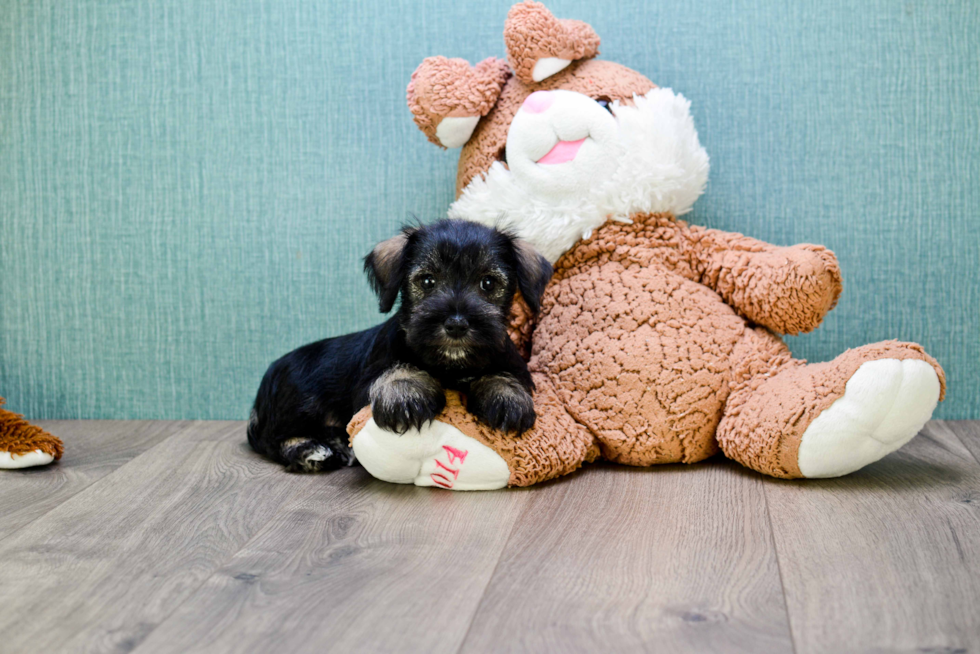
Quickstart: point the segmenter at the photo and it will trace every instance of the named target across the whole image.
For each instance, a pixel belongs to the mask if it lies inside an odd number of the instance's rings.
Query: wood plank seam
[[[476,617],[479,613],[485,599],[487,590],[493,581],[496,575],[505,552],[507,552],[511,541],[519,523],[524,514],[530,509],[531,503],[528,502],[514,521],[510,531],[504,544],[499,553],[492,572],[488,577],[480,597],[469,620],[469,624],[456,650],[456,654],[461,652],[468,638]],[[516,492],[529,492],[522,489]],[[512,489],[506,492],[514,492],[516,490]]]
[[[951,421],[934,421],[939,423],[953,434],[979,465],[980,465],[980,456],[977,454],[957,431],[958,430],[951,429],[947,423]],[[976,421],[970,421],[972,425]]]
[[[782,483],[779,481],[774,482],[770,481],[766,482],[759,480],[763,487],[763,495],[765,502],[766,515],[769,531],[770,545],[773,551],[776,561],[783,601],[783,608],[786,615],[787,623],[787,627],[789,631],[790,640],[794,653],[798,652],[796,637],[794,633],[792,616],[790,614],[789,608],[786,597],[786,590],[783,571],[783,566],[778,547],[777,547],[772,518],[769,507],[768,483]]]

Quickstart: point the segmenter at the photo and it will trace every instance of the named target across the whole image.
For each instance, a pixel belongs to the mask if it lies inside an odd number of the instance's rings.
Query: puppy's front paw
[[[393,367],[383,374],[372,384],[369,395],[371,400],[372,414],[377,425],[388,431],[403,434],[410,429],[419,429],[427,422],[431,421],[441,412],[445,405],[445,394],[439,382],[429,374],[411,366],[403,365]]]
[[[508,432],[515,432],[519,435],[533,427],[536,419],[532,395],[513,376],[505,374],[482,377],[471,384],[470,392],[467,398],[467,409],[480,420],[496,430]]]

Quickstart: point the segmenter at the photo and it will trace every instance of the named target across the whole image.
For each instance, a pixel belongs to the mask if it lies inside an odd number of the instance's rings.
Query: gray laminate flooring
[[[695,465],[637,469],[601,464],[536,488],[477,493],[456,493],[381,483],[358,467],[321,475],[292,475],[255,455],[244,441],[244,422],[41,422],[66,441],[67,453],[59,465],[0,473],[0,652],[260,652],[966,652],[980,649],[980,422],[931,422],[909,446],[842,480],[788,482],[766,478],[719,458]]]

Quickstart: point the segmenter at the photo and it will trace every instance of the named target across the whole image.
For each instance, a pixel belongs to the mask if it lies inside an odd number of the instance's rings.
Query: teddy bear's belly
[[[745,322],[711,289],[662,268],[623,267],[619,262],[609,262],[554,282],[547,291],[542,316],[534,334],[531,368],[548,373],[571,414],[599,438],[604,458],[630,465],[698,461],[718,451],[714,436],[728,394],[732,351],[745,329]]]

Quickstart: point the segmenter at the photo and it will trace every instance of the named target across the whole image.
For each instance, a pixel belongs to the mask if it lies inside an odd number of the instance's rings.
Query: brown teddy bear
[[[813,331],[836,303],[842,288],[839,266],[833,253],[818,245],[774,246],[742,235],[688,225],[680,220],[706,187],[708,164],[684,97],[619,64],[597,60],[599,37],[583,22],[555,19],[541,3],[527,1],[510,9],[504,32],[509,64],[490,58],[471,68],[464,60],[429,57],[414,72],[407,99],[418,126],[437,146],[462,147],[457,176],[457,198],[448,215],[505,228],[530,242],[555,265],[555,273],[535,321],[525,309],[515,311],[512,336],[528,350],[536,387],[536,426],[521,436],[490,431],[465,411],[465,399],[450,392],[446,411],[420,431],[398,436],[379,429],[365,407],[348,426],[356,456],[373,476],[394,482],[467,490],[529,485],[567,473],[598,457],[632,466],[700,461],[718,452],[763,474],[786,478],[839,476],[850,473],[901,447],[920,430],[945,392],[944,370],[917,344],[886,341],[849,350],[828,363],[809,364],[793,358],[778,335]]]
[[[0,397],[0,469],[13,469],[44,465],[60,459],[63,453],[63,445],[61,441],[38,427],[27,423],[22,416],[3,409],[4,399]]]

